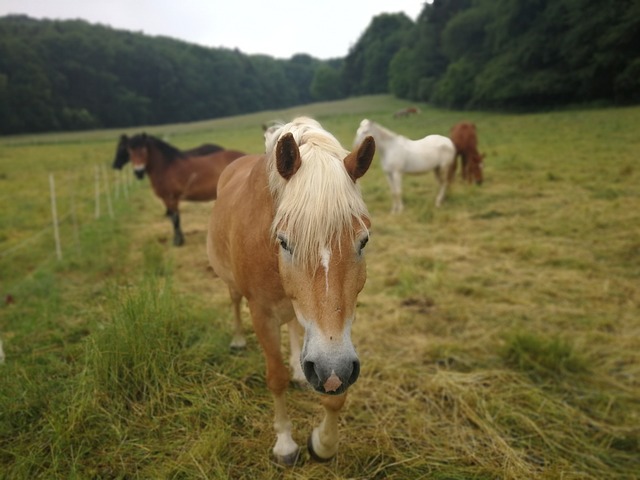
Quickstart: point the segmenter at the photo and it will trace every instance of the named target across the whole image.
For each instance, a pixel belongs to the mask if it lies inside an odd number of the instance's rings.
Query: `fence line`
[[[79,244],[79,237],[80,223],[78,218],[77,203],[78,196],[77,191],[78,177],[73,181],[69,180],[61,183],[72,191],[68,197],[71,204],[70,208],[62,217],[58,213],[58,206],[54,173],[49,173],[51,216],[50,224],[33,234],[23,239],[18,243],[0,252],[0,259],[6,259],[37,240],[53,231],[55,243],[55,254],[59,261],[62,257],[63,246],[59,228],[64,222],[70,218],[75,242]],[[95,219],[99,218],[101,213],[100,204],[102,195],[106,196],[107,209],[110,217],[115,218],[111,193],[112,189],[120,188],[119,184],[122,183],[123,191],[126,197],[130,196],[127,181],[121,176],[127,172],[121,170],[114,178],[114,184],[110,185],[111,181],[105,167],[101,169],[96,165],[94,169],[95,183],[95,196],[93,200],[95,204]],[[104,184],[104,193],[101,192],[100,183]],[[103,176],[102,182],[99,176]]]

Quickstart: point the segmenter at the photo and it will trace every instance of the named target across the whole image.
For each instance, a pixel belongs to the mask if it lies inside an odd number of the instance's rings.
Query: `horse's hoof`
[[[180,246],[184,245],[184,238],[182,237],[174,237],[174,241],[173,242],[174,246]]]
[[[247,347],[234,345],[232,343],[229,348],[231,353],[235,355],[239,355],[244,353],[246,350],[246,348]]]
[[[240,338],[233,338],[230,344],[230,349],[233,351],[241,351],[245,349],[246,347],[246,339],[242,337],[238,337]]]
[[[312,438],[314,434],[312,434],[308,437],[307,446],[311,458],[315,461],[321,463],[325,463],[331,461],[335,456],[336,455],[332,455],[332,456],[328,458],[324,458],[320,456],[314,451]]]
[[[295,466],[298,461],[300,457],[300,450],[299,448],[290,454],[282,456],[280,455],[275,455],[276,461],[280,464],[290,467]]]

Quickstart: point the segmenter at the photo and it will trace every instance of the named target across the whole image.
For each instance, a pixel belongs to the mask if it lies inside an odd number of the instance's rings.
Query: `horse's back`
[[[251,254],[256,252],[264,241],[259,235],[250,235],[250,231],[268,231],[270,217],[262,212],[270,213],[270,208],[263,209],[268,199],[263,198],[266,192],[266,168],[263,173],[260,164],[264,162],[264,155],[246,155],[231,163],[221,174],[218,185],[218,197],[213,206],[209,223],[207,243],[207,251],[210,264],[218,276],[246,296],[245,283],[242,272],[250,271]],[[260,188],[256,183],[256,176],[262,182],[263,178],[265,188]]]
[[[239,187],[237,188],[232,185],[237,184],[242,185],[244,181],[257,161],[259,161],[262,155],[243,155],[236,158],[232,161],[221,172],[218,182],[218,200],[221,197],[231,196],[235,192],[242,189]],[[228,183],[232,184],[228,192],[226,192]]]
[[[454,144],[457,151],[460,152],[474,152],[477,148],[477,133],[475,124],[471,122],[460,122],[452,127],[450,133],[450,137]]]
[[[442,135],[434,134],[427,136],[415,142],[419,144],[422,151],[427,156],[434,156],[438,159],[438,164],[442,166],[446,166],[453,161],[455,154],[455,146],[450,138]]]

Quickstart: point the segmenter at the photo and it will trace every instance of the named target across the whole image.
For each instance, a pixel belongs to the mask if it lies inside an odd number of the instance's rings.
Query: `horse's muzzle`
[[[141,180],[143,179],[145,174],[145,170],[134,170],[135,175],[137,179]]]
[[[302,365],[306,379],[315,390],[320,393],[332,395],[338,395],[344,393],[358,379],[360,371],[360,363],[357,357],[341,362],[328,362],[305,360]]]

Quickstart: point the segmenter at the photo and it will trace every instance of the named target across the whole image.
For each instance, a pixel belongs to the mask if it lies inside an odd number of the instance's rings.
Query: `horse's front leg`
[[[464,180],[470,181],[469,163],[468,159],[466,155],[462,155],[461,158],[461,164],[462,168],[461,169],[463,181]]]
[[[272,450],[277,461],[286,465],[294,465],[299,457],[300,448],[292,437],[292,425],[287,412],[285,393],[289,382],[289,371],[283,360],[280,344],[281,340],[280,331],[280,325],[267,314],[258,308],[254,308],[250,305],[254,329],[264,352],[267,367],[266,378],[267,386],[273,395],[275,411],[274,420],[274,428],[277,436],[276,443]]]
[[[173,244],[176,246],[182,246],[184,243],[184,237],[180,225],[180,216],[177,208],[173,210],[167,210],[167,214],[172,222],[174,230],[174,235]]]
[[[288,323],[290,347],[290,357],[289,361],[292,374],[292,378],[295,383],[302,385],[306,385],[307,381],[302,368],[300,359],[301,349],[300,342],[303,332],[302,327],[296,318]]]
[[[442,167],[435,167],[434,174],[438,183],[440,187],[435,203],[436,207],[440,207],[443,200],[445,196],[447,188],[447,182],[446,175],[443,176]]]
[[[400,213],[403,211],[402,192],[402,176],[401,172],[397,171],[387,171],[386,174],[389,185],[391,191],[392,199],[392,206],[391,213]]]
[[[339,414],[346,400],[346,393],[336,396],[322,395],[321,402],[325,410],[325,415],[320,425],[314,429],[308,441],[308,449],[312,458],[322,462],[331,460],[336,455],[338,448],[338,424]]]
[[[246,345],[246,339],[243,332],[241,314],[241,307],[242,295],[233,287],[229,285],[229,292],[232,303],[234,319],[234,331],[232,340],[230,345],[231,349],[243,349]]]

